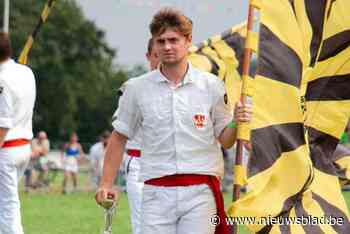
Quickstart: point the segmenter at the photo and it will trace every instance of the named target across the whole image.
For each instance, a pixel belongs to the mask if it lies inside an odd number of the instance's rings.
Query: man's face
[[[41,132],[38,133],[38,139],[41,140],[45,140],[47,137],[46,133],[41,131]]]
[[[188,50],[192,43],[192,38],[188,38],[184,36],[180,33],[174,30],[169,28],[163,33],[159,35],[154,37],[154,42],[159,58],[160,62],[164,65],[174,65],[178,64],[187,58]]]
[[[154,44],[152,47],[152,48],[151,52],[146,54],[146,56],[148,60],[150,65],[150,69],[152,70],[156,69],[160,61],[159,58],[159,54],[158,56],[157,50]]]

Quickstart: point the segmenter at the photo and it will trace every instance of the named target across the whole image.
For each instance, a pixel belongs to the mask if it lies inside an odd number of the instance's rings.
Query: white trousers
[[[6,148],[0,148],[0,234],[23,234],[23,228],[21,222],[20,206],[20,202],[18,192],[18,184],[20,179],[23,174],[25,169],[29,163],[30,155],[30,145],[14,147]]]
[[[216,206],[214,197],[212,192],[207,185],[198,185],[178,187],[162,187],[158,186],[144,185],[142,205],[142,225],[141,223],[142,234],[154,234],[158,233],[171,234],[214,234],[215,230],[214,226],[210,224],[210,218],[216,214]]]
[[[130,208],[131,212],[131,218],[133,234],[141,234],[141,206],[142,198],[143,182],[139,182],[138,179],[140,167],[139,158],[131,157],[125,154],[125,161],[126,183],[126,189]]]

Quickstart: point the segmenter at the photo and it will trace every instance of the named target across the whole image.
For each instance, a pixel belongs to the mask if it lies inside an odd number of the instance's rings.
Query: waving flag
[[[321,44],[319,55],[315,60],[315,65],[313,69],[310,73],[309,83],[306,92],[306,103],[307,113],[306,124],[309,130],[310,144],[313,151],[311,155],[316,169],[324,173],[337,176],[337,171],[330,158],[337,146],[340,138],[350,118],[350,17],[348,13],[345,9],[350,9],[350,2],[345,0],[332,1],[326,16],[324,31],[324,38]]]
[[[349,9],[349,1],[343,0],[310,1],[306,0],[263,0],[251,2],[260,2],[262,11],[261,16],[259,55],[254,87],[254,116],[252,126],[252,140],[253,152],[250,160],[248,184],[250,191],[247,195],[232,205],[229,211],[232,216],[243,217],[255,217],[257,222],[248,226],[252,231],[260,233],[348,233],[350,229],[349,216],[344,199],[341,193],[336,171],[330,168],[333,152],[349,118],[349,62],[349,17],[344,9]],[[261,218],[274,217],[287,221],[291,218],[300,218],[309,216],[314,217],[319,220],[323,217],[336,217],[342,220],[342,224],[312,225],[275,225],[271,223],[261,223]],[[307,124],[309,131],[304,130]]]

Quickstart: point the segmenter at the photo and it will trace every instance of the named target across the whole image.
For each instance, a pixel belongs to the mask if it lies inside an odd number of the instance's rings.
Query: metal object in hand
[[[105,209],[105,225],[104,230],[102,234],[112,234],[112,224],[113,218],[116,212],[116,203],[115,201],[111,199],[108,199],[101,204]]]

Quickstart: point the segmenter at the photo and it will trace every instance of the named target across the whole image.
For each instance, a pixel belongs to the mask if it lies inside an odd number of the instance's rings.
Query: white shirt
[[[142,140],[142,134],[140,130],[138,130],[133,139],[127,141],[126,147],[124,148],[128,149],[132,149],[141,150]]]
[[[98,173],[101,173],[103,169],[104,156],[105,152],[105,148],[102,142],[96,142],[90,149],[89,158],[92,162],[94,166],[97,166]]]
[[[224,101],[225,90],[223,82],[213,75],[194,68],[190,64],[181,87],[172,88],[169,81],[163,76],[159,69],[146,74],[138,78],[130,79],[126,84],[124,93],[114,117],[113,126],[116,131],[132,139],[141,126],[142,138],[142,150],[140,180],[144,181],[154,178],[158,178],[166,175],[191,173],[192,174],[201,174],[223,176],[223,158],[217,140],[222,131],[232,119],[232,111]]]
[[[140,130],[140,128],[138,128],[133,139],[129,139],[125,147],[127,149],[132,149],[141,150],[142,138],[142,134]],[[119,101],[119,105],[118,106],[120,105],[121,97],[123,94],[125,90],[126,84],[129,82],[125,82],[120,88],[119,90],[121,94]],[[114,115],[115,116],[117,115],[117,111]]]
[[[13,60],[9,59],[0,65],[0,127],[5,128],[10,128],[5,138],[5,141],[15,139],[22,138],[30,140],[33,136],[32,127],[33,112],[36,94],[36,88],[34,75],[29,67],[14,62]]]

